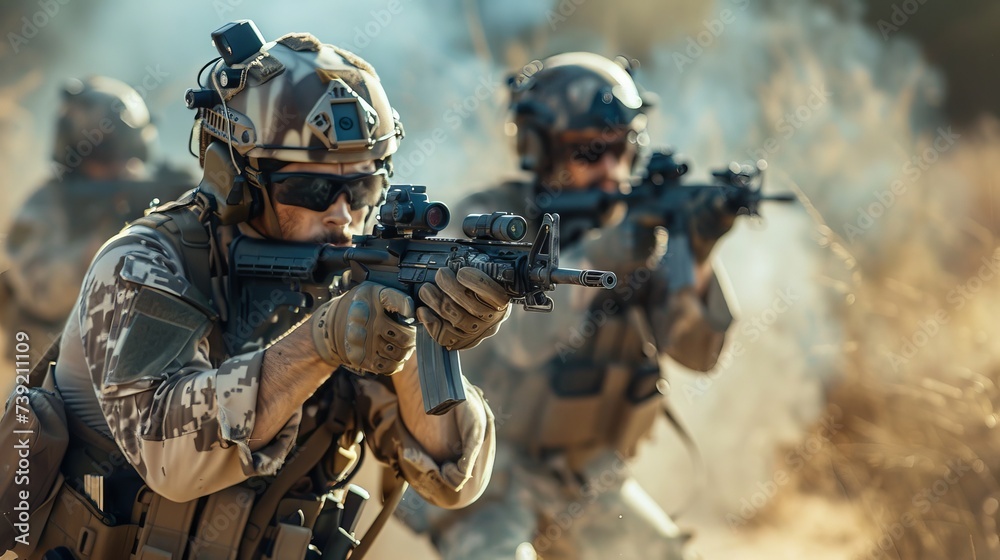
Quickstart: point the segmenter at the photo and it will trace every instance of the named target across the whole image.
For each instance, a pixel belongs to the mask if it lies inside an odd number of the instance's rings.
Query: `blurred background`
[[[702,486],[676,434],[659,424],[635,467],[641,482],[667,511],[674,511],[696,490],[695,503],[677,521],[696,532],[695,546],[706,559],[863,558],[940,559],[1000,558],[998,530],[1000,447],[996,406],[1000,400],[1000,320],[1000,258],[996,169],[1000,157],[1000,32],[1000,4],[985,0],[640,1],[564,0],[408,0],[264,2],[253,0],[130,2],[120,0],[5,0],[0,12],[0,178],[0,236],[4,235],[17,208],[53,171],[49,160],[60,87],[66,78],[102,74],[128,82],[145,98],[160,133],[155,158],[197,172],[197,159],[187,154],[191,116],[181,101],[200,67],[216,55],[209,32],[234,19],[253,18],[267,40],[299,30],[355,51],[375,64],[408,135],[396,157],[396,181],[428,184],[434,197],[448,202],[517,174],[511,139],[504,132],[507,74],[557,51],[584,50],[639,59],[638,82],[661,97],[649,129],[655,145],[671,145],[690,161],[697,179],[733,160],[769,160],[765,190],[798,192],[802,204],[765,207],[763,220],[741,222],[716,250],[736,292],[741,313],[718,367],[705,377],[669,363],[670,397],[703,451],[708,483]],[[429,545],[393,521],[376,547],[375,557],[435,558]],[[360,483],[376,489],[375,469],[369,464]]]

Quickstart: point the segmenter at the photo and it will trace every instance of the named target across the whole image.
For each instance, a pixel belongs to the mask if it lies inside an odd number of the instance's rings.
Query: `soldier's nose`
[[[346,193],[342,193],[328,208],[325,213],[323,218],[324,224],[330,227],[344,227],[350,224],[352,220],[350,210],[350,205]]]

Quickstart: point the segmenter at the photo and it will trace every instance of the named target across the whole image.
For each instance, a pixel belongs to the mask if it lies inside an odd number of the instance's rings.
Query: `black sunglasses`
[[[612,142],[594,141],[583,143],[573,144],[566,146],[566,151],[573,160],[580,163],[593,164],[599,162],[605,154],[610,154],[616,158],[622,158],[631,143],[626,140]]]
[[[298,172],[279,172],[266,174],[265,178],[274,200],[283,204],[296,206],[319,212],[325,211],[342,194],[346,193],[351,210],[358,210],[367,206],[374,207],[381,204],[388,181],[386,170],[381,169],[373,173],[363,173],[347,175],[338,175]]]

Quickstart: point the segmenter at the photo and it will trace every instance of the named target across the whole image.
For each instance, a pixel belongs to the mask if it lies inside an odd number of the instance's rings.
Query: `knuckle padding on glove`
[[[477,269],[467,267],[460,269],[457,275],[457,279],[459,283],[471,290],[479,297],[479,302],[489,306],[491,312],[501,312],[509,304],[509,298],[505,289],[485,273]],[[491,319],[494,313],[490,313]]]
[[[441,268],[435,274],[435,284],[426,283],[421,286],[418,293],[424,305],[416,310],[417,319],[424,324],[431,337],[441,345],[452,350],[470,349],[484,338],[497,332],[499,323],[506,317],[509,299],[504,289],[483,272],[473,268],[461,268],[457,274],[449,268]]]
[[[469,268],[462,268],[457,275],[449,269],[439,269],[435,278],[441,290],[449,296],[461,309],[448,309],[459,315],[462,310],[475,316],[482,320],[492,320],[503,305],[495,305],[481,298],[484,294],[490,300],[494,299],[492,294],[495,290],[485,282],[494,283],[486,275],[477,269]]]
[[[349,324],[345,331],[345,337],[344,346],[347,359],[352,363],[361,363],[364,359],[366,354],[365,349],[365,344],[367,336],[367,331],[363,324]]]
[[[417,309],[417,318],[425,327],[432,338],[438,341],[444,322],[437,314],[432,311],[430,307],[422,307]]]
[[[460,269],[457,277],[451,270],[441,269],[436,276],[440,289],[450,297],[442,300],[441,311],[454,325],[467,332],[477,332],[481,326],[468,320],[470,315],[482,321],[491,322],[496,319],[507,304],[506,292],[481,271],[469,268]],[[500,305],[494,304],[494,300],[498,299],[498,295],[504,299]]]
[[[409,351],[409,348],[399,346],[388,340],[384,336],[380,338],[380,343],[376,351],[378,355],[393,361],[398,361],[405,360]]]
[[[414,304],[411,298],[402,292],[391,288],[383,288],[379,293],[379,301],[383,309],[392,312],[396,313],[405,318],[410,319],[414,317]]]
[[[430,325],[426,325],[431,335],[436,337],[444,323],[454,324],[470,316],[461,312],[448,295],[437,286],[426,282],[418,291],[425,306],[417,310],[417,317],[426,323],[438,323],[437,333],[432,330]],[[428,311],[428,307],[432,312]]]
[[[339,299],[331,301],[328,308],[318,318],[314,328],[322,331],[321,343],[334,357],[329,356],[321,350],[321,354],[328,362],[335,357],[344,365],[360,370],[383,374],[390,374],[400,370],[415,346],[415,329],[392,319],[385,310],[412,317],[414,305],[412,299],[400,291],[371,283],[363,283]]]

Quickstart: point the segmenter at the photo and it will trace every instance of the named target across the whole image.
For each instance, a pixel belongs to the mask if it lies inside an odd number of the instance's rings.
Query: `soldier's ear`
[[[214,212],[221,225],[229,225],[247,221],[261,212],[261,202],[262,194],[255,185],[251,185],[233,164],[230,152],[222,142],[211,142],[204,154],[203,176],[198,189],[214,200]]]
[[[517,139],[517,149],[520,156],[520,165],[523,170],[539,174],[543,172],[548,153],[544,134],[535,127],[527,124],[518,128]]]
[[[556,117],[551,109],[538,101],[530,100],[526,101],[522,100],[512,104],[511,108],[513,121],[517,128],[516,137],[517,150],[521,157],[520,162],[521,169],[538,174],[546,174],[553,163],[549,160],[555,155],[551,153],[546,129],[555,123]]]

